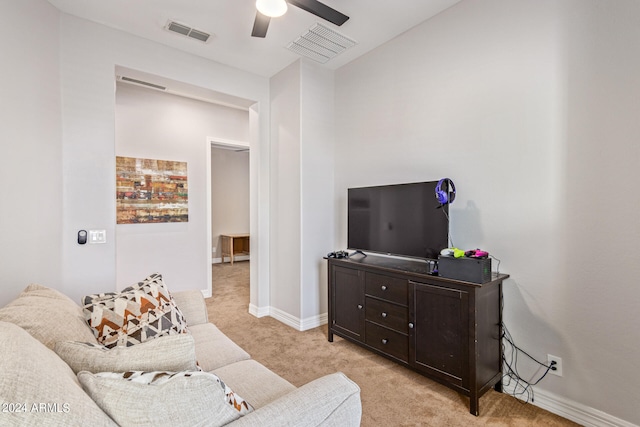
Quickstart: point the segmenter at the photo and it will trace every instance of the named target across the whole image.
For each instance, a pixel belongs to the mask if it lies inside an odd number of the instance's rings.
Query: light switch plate
[[[106,230],[89,230],[89,241],[87,241],[91,244],[102,244],[106,243]]]

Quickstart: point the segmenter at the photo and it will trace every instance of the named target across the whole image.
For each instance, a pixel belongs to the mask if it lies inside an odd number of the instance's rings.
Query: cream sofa
[[[188,334],[158,338],[129,347],[106,350],[96,345],[94,335],[85,320],[81,307],[57,291],[32,284],[16,299],[0,310],[0,426],[107,426],[122,425],[215,426],[219,425],[250,426],[352,426],[360,424],[361,412],[360,391],[358,386],[341,373],[328,375],[297,388],[253,359],[209,321],[204,299],[199,291],[175,292],[172,297],[188,323]],[[184,378],[156,386],[128,383],[122,379],[101,378],[97,372],[87,372],[86,367],[91,366],[99,372],[106,367],[112,371],[148,370],[197,371],[193,359],[205,373],[197,378]],[[219,399],[210,393],[220,393],[220,387],[211,386],[214,373],[234,395],[248,403],[251,410],[240,416],[226,404],[218,408]],[[181,359],[179,364],[167,359]]]

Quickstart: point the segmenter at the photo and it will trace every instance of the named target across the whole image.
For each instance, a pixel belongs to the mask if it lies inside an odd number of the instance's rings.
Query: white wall
[[[251,213],[251,232],[260,251],[252,260],[252,304],[258,307],[268,306],[268,247],[269,231],[265,224],[268,220],[269,198],[269,88],[267,79],[229,67],[62,13],[60,43],[61,55],[64,180],[63,255],[63,279],[71,295],[78,297],[87,293],[110,291],[126,284],[116,282],[115,213],[115,130],[115,91],[114,72],[116,65],[152,74],[257,102],[254,115],[257,124],[251,138],[251,148],[257,162],[251,179],[256,187],[252,197],[267,203],[253,203],[255,211]],[[107,229],[107,245],[78,246],[73,239],[77,229]],[[209,289],[209,283],[188,281],[172,284],[173,289]],[[198,231],[204,236],[208,233],[205,227]]]
[[[248,140],[249,121],[247,111],[208,103],[135,86],[119,83],[116,90],[115,151],[116,156],[170,160],[187,162],[189,205],[189,219],[187,223],[141,224],[120,224],[116,226],[116,282],[119,288],[139,281],[152,272],[160,272],[170,288],[175,283],[192,284],[192,289],[208,281],[210,251],[206,234],[208,217],[207,212],[207,137],[213,135],[232,140]],[[245,213],[247,232],[249,227],[248,182],[248,157],[245,169],[246,193]],[[225,201],[217,199],[219,205]]]
[[[300,329],[306,329],[327,321],[327,265],[323,258],[334,249],[334,186],[334,73],[323,69],[307,61],[301,61],[301,91],[300,95],[301,113],[301,151],[300,155],[301,173],[301,274],[301,318],[306,324]]]
[[[232,150],[217,148],[211,148],[211,201],[212,245],[217,249],[211,254],[215,258],[221,258],[221,243],[220,234],[248,233],[250,228],[249,179],[249,169],[250,155],[249,151],[243,151],[237,152]],[[244,128],[246,134],[249,128],[247,115]],[[247,141],[249,136],[245,136],[241,141]],[[242,130],[242,126],[237,126],[238,130]]]
[[[548,376],[536,389],[571,405],[639,424],[638,400],[640,372],[632,366],[640,357],[640,349],[634,339],[640,327],[640,318],[634,314],[640,302],[636,284],[640,268],[632,252],[639,235],[639,196],[632,186],[638,179],[638,126],[640,61],[638,51],[640,5],[635,1],[605,2],[596,0],[528,1],[487,0],[462,2],[336,72],[336,210],[338,247],[346,244],[346,188],[353,186],[433,180],[449,175],[459,191],[451,210],[452,239],[459,248],[484,248],[502,260],[500,270],[512,275],[504,284],[504,320],[518,345],[542,361],[550,353],[563,358],[564,377]],[[534,366],[521,357],[519,367],[524,375],[533,374]]]
[[[565,147],[566,159],[563,172],[566,178],[566,189],[562,195],[565,208],[563,223],[566,252],[562,258],[561,274],[556,281],[551,312],[558,325],[554,326],[564,343],[571,365],[570,377],[553,385],[554,389],[579,401],[639,425],[640,372],[637,367],[640,359],[640,346],[637,339],[640,329],[640,292],[638,286],[640,267],[633,249],[640,239],[640,194],[638,190],[640,151],[638,140],[640,133],[640,37],[640,3],[632,0],[610,2],[573,0],[565,8],[565,73],[564,100],[567,114]],[[584,249],[593,251],[589,256]]]
[[[301,258],[300,247],[301,237],[300,232],[301,222],[300,191],[301,185],[300,166],[300,63],[295,62],[271,78],[270,84],[271,106],[271,148],[272,152],[271,167],[273,174],[271,193],[273,202],[271,213],[271,253],[280,255],[272,257],[271,270],[271,284],[270,303],[273,310],[300,320],[301,314],[300,296],[301,292]]]
[[[57,11],[49,3],[38,0],[0,1],[0,15],[5,18],[0,30],[0,47],[3,65],[0,70],[0,116],[2,120],[0,139],[3,155],[0,177],[3,187],[0,205],[0,277],[0,307],[12,300],[29,284],[35,282],[65,291],[61,276],[61,253],[60,248],[62,216],[62,151],[61,108],[58,40],[60,31]],[[75,236],[67,234],[67,239],[75,243]]]
[[[273,258],[271,274],[271,315],[301,331],[326,323],[327,309],[327,282],[326,263],[321,259],[333,249],[333,214],[334,196],[333,192],[334,120],[333,72],[325,70],[305,60],[299,60],[271,78],[272,138],[272,169],[274,173],[272,192],[274,202],[271,217],[272,253],[281,254]]]

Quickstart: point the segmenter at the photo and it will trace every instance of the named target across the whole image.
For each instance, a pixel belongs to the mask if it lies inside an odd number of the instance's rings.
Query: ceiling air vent
[[[192,28],[186,25],[173,21],[169,21],[165,27],[169,31],[183,35],[206,43],[211,35],[205,32],[198,30]]]
[[[338,32],[319,23],[315,23],[310,29],[288,45],[288,49],[300,55],[305,56],[321,63],[325,63],[347,49],[355,46],[357,42]]]

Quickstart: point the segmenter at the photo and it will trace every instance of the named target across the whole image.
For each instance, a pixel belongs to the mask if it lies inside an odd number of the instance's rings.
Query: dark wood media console
[[[503,280],[510,277],[506,274],[494,275],[490,282],[479,284],[444,278],[428,274],[428,265],[419,261],[389,258],[370,255],[366,257],[357,255],[352,258],[328,259],[329,279],[329,318],[328,339],[331,343],[335,334],[412,369],[469,397],[471,414],[479,415],[479,397],[491,388],[502,391],[501,301]]]

